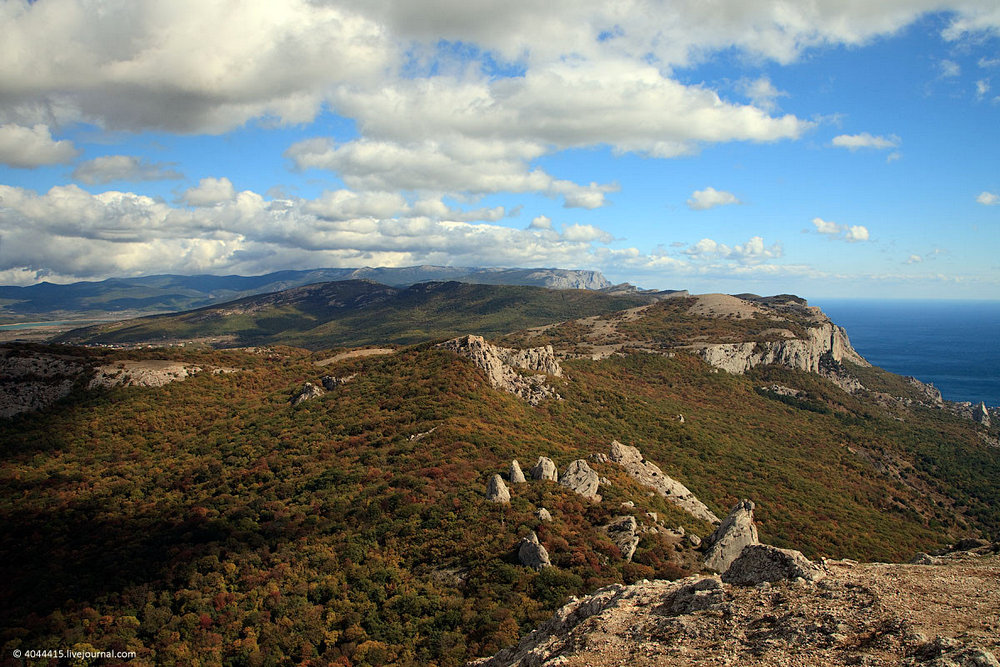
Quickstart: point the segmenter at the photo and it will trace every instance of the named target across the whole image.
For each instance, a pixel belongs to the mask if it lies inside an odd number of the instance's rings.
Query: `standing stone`
[[[972,419],[977,422],[988,428],[990,425],[990,416],[984,402],[981,401],[973,410]]]
[[[556,466],[552,460],[541,455],[531,471],[531,475],[534,480],[543,480],[558,481],[558,474]]]
[[[509,473],[509,479],[511,483],[525,483],[526,480],[518,461],[515,458],[511,463]]]
[[[489,500],[499,503],[509,503],[511,498],[508,488],[499,474],[494,474],[490,479],[487,488],[487,496]]]
[[[705,566],[717,572],[725,572],[746,546],[759,544],[758,533],[753,520],[754,502],[744,499],[736,504],[722,523],[706,540],[708,547],[705,553]]]
[[[572,461],[563,472],[560,478],[559,483],[580,495],[592,499],[596,498],[599,487],[599,479],[597,473],[589,467],[587,463],[582,459]]]
[[[536,570],[540,570],[551,565],[548,554],[545,548],[539,541],[536,534],[533,530],[528,537],[522,538],[518,551],[518,558],[521,563]]]

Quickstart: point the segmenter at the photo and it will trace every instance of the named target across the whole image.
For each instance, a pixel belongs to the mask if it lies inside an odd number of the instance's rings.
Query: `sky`
[[[614,0],[485,1],[449,0],[171,0],[0,0],[0,284],[22,285],[156,274],[259,274],[282,269],[421,265],[588,268],[647,288],[832,297],[1000,299],[1000,4],[993,0]]]

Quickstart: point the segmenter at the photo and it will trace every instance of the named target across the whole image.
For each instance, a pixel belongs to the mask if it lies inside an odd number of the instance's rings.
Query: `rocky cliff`
[[[809,372],[819,373],[821,369],[821,360],[825,357],[837,362],[846,360],[862,366],[871,366],[868,362],[854,350],[844,329],[830,322],[824,322],[806,329],[806,338],[790,338],[776,341],[721,343],[701,343],[692,345],[688,348],[713,366],[734,374],[741,374],[757,366],[769,364],[776,364]]]

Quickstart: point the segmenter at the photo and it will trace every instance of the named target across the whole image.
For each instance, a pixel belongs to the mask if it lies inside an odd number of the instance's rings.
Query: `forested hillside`
[[[318,367],[331,354],[287,347],[207,351],[172,349],[114,352],[56,348],[94,362],[145,358],[182,360],[203,369],[192,377],[160,387],[78,388],[55,406],[0,422],[1,557],[7,568],[0,587],[4,647],[61,646],[132,649],[145,662],[182,665],[196,659],[227,664],[457,664],[513,643],[567,599],[611,582],[680,577],[697,566],[693,548],[675,538],[677,527],[703,537],[711,528],[638,485],[615,464],[590,455],[607,452],[612,438],[636,447],[721,516],[740,497],[754,498],[762,540],[820,556],[899,560],[961,536],[998,533],[1000,456],[982,440],[975,423],[940,410],[852,395],[815,374],[767,365],[740,376],[716,371],[692,354],[628,354],[564,360],[562,377],[547,378],[561,397],[533,405],[489,386],[482,370],[451,352],[422,343],[387,355],[349,358]],[[549,481],[511,485],[512,502],[505,506],[485,499],[486,481],[516,458],[527,468],[542,454],[563,467],[584,457],[603,479],[597,503]],[[644,530],[635,557],[628,563],[600,527],[626,513]],[[518,563],[516,545],[531,530],[536,531],[555,565],[537,572]],[[292,407],[290,400],[304,384],[327,375],[350,379],[319,397]],[[856,369],[883,392],[901,384],[878,369]],[[795,398],[761,388],[775,385],[797,388]],[[539,506],[551,511],[551,524],[535,517]],[[36,347],[14,350],[25,355],[54,350]]]

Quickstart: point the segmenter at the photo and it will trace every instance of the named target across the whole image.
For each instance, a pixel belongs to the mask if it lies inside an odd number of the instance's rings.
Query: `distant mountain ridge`
[[[623,286],[614,286],[599,271],[550,268],[494,268],[423,265],[407,267],[328,268],[280,271],[258,276],[175,275],[169,274],[76,283],[61,285],[45,282],[29,286],[0,286],[0,322],[49,317],[61,318],[71,314],[78,315],[121,312],[136,314],[187,310],[255,295],[279,291],[314,283],[350,280],[370,280],[398,288],[429,281],[450,281],[485,284],[527,285],[558,289],[615,290],[620,292]]]
[[[606,314],[655,302],[661,293],[628,293],[578,289],[560,290],[528,285],[473,284],[455,281],[415,283],[404,288],[358,279],[309,284],[176,313],[166,313],[80,328],[55,338],[58,342],[104,344],[169,344],[194,340],[223,348],[244,345],[286,344],[315,349],[342,345],[409,344],[464,334],[492,335],[589,316]]]

